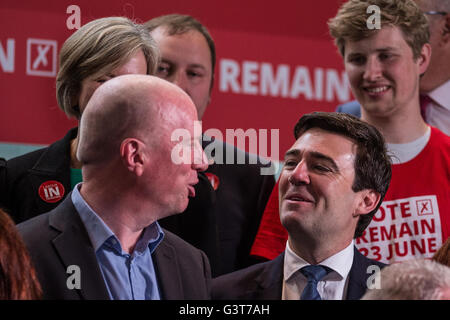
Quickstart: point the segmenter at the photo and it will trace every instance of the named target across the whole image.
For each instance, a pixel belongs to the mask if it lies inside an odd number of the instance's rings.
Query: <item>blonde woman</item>
[[[60,52],[59,71],[56,80],[56,94],[58,105],[69,117],[73,117],[79,120],[93,92],[103,83],[116,76],[127,74],[153,74],[155,70],[159,56],[157,46],[145,28],[124,17],[110,17],[99,19],[89,22],[69,37],[63,45]],[[81,179],[81,166],[75,155],[78,143],[78,128],[72,128],[62,139],[43,149],[32,152],[10,160],[5,165],[0,174],[0,203],[14,219],[18,223],[48,211],[56,207]]]

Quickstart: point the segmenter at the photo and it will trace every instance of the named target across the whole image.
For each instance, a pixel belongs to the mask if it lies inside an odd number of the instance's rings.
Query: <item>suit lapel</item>
[[[161,295],[161,299],[168,300],[179,300],[184,299],[184,293],[182,285],[181,276],[179,271],[178,262],[176,257],[174,248],[169,244],[163,240],[156,249],[153,254],[153,261],[155,265],[155,270],[157,275],[158,283]]]
[[[265,300],[280,300],[282,296],[283,272],[284,260],[284,252],[273,260],[264,263],[263,270],[255,280],[257,286],[253,289],[244,294],[246,298],[252,299]]]
[[[367,284],[366,282],[370,274],[367,273],[367,269],[371,261],[364,256],[354,246],[354,257],[351,269],[349,275],[349,279],[347,291],[347,300],[359,300],[363,296],[367,289]]]
[[[82,299],[95,300],[99,299],[104,300],[109,299],[109,295],[95,255],[94,250],[90,242],[89,237],[81,220],[73,204],[69,195],[58,208],[50,216],[50,226],[61,231],[59,235],[53,239],[53,244],[55,249],[63,262],[67,271],[67,266],[74,265],[79,266],[81,273],[81,289],[77,291]]]
[[[41,184],[47,181],[55,180],[62,184],[64,188],[62,196],[64,199],[71,190],[70,177],[70,143],[77,135],[77,128],[73,128],[65,135],[63,139],[57,141],[48,147],[33,167],[28,170],[30,184],[35,193],[33,198],[35,199],[35,206],[38,212],[47,212],[55,208],[55,204],[46,202],[38,195]]]

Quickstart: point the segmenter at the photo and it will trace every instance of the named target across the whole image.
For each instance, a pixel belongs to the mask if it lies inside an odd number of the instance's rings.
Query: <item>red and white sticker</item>
[[[45,182],[40,185],[38,192],[41,199],[46,202],[51,203],[55,203],[59,201],[63,198],[65,191],[64,186],[59,182],[54,180],[50,180]]]
[[[435,195],[429,195],[402,199],[398,199],[393,201],[384,201],[361,237],[356,239],[356,246],[363,254],[372,259],[391,264],[391,263],[414,259],[415,258],[431,258],[433,255],[442,244],[442,234],[441,223],[437,199]]]
[[[215,191],[218,189],[220,182],[219,178],[214,174],[210,173],[205,173],[205,174],[210,182],[212,186]]]

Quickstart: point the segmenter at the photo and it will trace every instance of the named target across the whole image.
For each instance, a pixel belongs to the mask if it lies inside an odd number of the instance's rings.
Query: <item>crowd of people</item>
[[[290,300],[450,299],[450,36],[450,2],[442,0],[371,0],[370,4],[380,7],[381,29],[367,28],[367,0],[347,0],[327,23],[342,59],[356,102],[338,107],[337,112],[315,112],[301,116],[293,129],[295,141],[286,153],[278,182],[273,175],[260,175],[262,168],[271,166],[256,156],[195,131],[194,124],[210,105],[216,59],[216,46],[208,29],[192,16],[176,14],[164,15],[139,24],[122,17],[99,18],[84,25],[66,40],[60,51],[59,70],[56,79],[56,98],[62,111],[78,120],[78,125],[50,146],[0,163],[0,269],[0,299],[205,300],[209,299]],[[208,149],[246,159],[245,164],[215,163],[204,151]],[[173,131],[188,133],[174,142]],[[393,241],[400,233],[405,247]],[[416,250],[406,249],[406,243],[417,243]],[[429,252],[418,245],[422,243],[428,244]]]

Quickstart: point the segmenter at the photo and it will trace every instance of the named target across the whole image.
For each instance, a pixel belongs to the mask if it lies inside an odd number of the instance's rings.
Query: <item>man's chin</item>
[[[284,212],[280,217],[281,223],[286,230],[290,233],[292,232],[294,234],[299,232],[299,230],[303,230],[308,222],[305,220],[306,216],[304,213],[300,214],[298,212],[294,212],[290,211],[292,212]]]
[[[177,204],[173,203],[170,204],[170,209],[165,212],[164,216],[160,218],[160,219],[174,215],[177,215],[182,213],[187,209],[189,201],[189,198],[188,200],[187,196],[185,200],[181,201]]]
[[[177,214],[182,213],[187,209],[189,202],[189,198],[187,198],[186,201],[181,204],[180,205],[178,208],[176,215]]]
[[[392,103],[376,102],[367,102],[363,104],[362,105],[362,109],[364,109],[365,113],[373,117],[386,117],[392,114],[396,109],[396,108]]]

